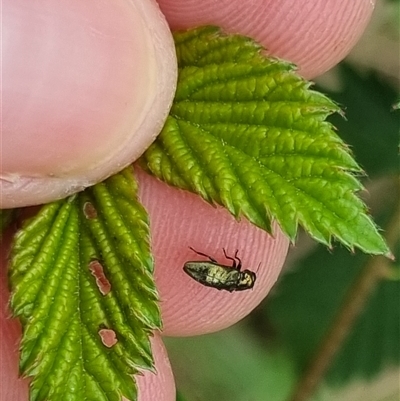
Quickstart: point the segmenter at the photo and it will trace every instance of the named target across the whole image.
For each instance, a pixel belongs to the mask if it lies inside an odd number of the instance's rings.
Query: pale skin
[[[36,1],[35,10],[28,6],[29,0],[5,0],[3,4],[3,112],[1,179],[1,207],[26,206],[43,203],[108,176],[140,155],[160,130],[174,94],[176,74],[173,46],[168,26],[151,1],[105,0],[103,7],[96,7],[97,0],[74,1],[48,0]],[[278,276],[287,252],[288,242],[277,228],[274,239],[244,221],[238,224],[224,210],[211,208],[195,196],[168,187],[139,171],[140,196],[150,215],[153,247],[156,263],[156,281],[163,301],[161,305],[166,333],[172,335],[194,335],[217,330],[232,324],[252,310],[266,295]],[[263,0],[211,1],[166,0],[158,2],[172,29],[212,24],[256,38],[274,54],[298,64],[302,75],[312,79],[337,64],[349,51],[362,34],[373,10],[373,2],[369,0],[310,0],[306,2]],[[232,254],[238,249],[245,268],[255,271],[261,261],[255,289],[239,294],[225,294],[199,286],[180,271],[185,261],[195,258],[188,245],[226,263],[221,248]],[[8,297],[5,260],[9,247],[10,231],[1,244],[1,317],[0,399],[28,401],[28,380],[17,379],[18,354],[17,349],[20,327],[17,321],[8,319],[7,303]],[[153,342],[158,376],[147,374],[138,378],[140,401],[160,400],[174,401],[174,382],[161,339],[157,334]]]

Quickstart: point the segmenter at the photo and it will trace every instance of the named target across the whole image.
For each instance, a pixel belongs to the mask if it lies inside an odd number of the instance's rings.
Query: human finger
[[[156,3],[152,1],[99,0],[5,0],[2,6],[2,111],[0,182],[0,208],[6,208],[45,203],[68,195],[93,184],[119,171],[138,157],[154,139],[162,127],[174,95],[176,80],[176,63],[174,45],[169,28]]]
[[[197,195],[168,186],[136,168],[136,173],[139,183],[139,196],[149,213],[153,254],[155,258],[155,278],[159,294],[165,335],[173,335],[177,336],[202,334],[222,329],[235,323],[253,310],[266,296],[277,279],[286,256],[289,241],[276,224],[274,227],[274,237],[256,227],[243,217],[239,223],[222,207],[214,207],[204,201]],[[209,255],[219,263],[231,266],[232,261],[224,257],[223,248],[229,257],[236,254],[242,260],[243,268],[257,273],[254,288],[238,292],[230,292],[204,286],[194,280],[183,271],[183,264],[189,260],[207,261],[207,258],[197,254],[188,247]]]
[[[228,32],[249,36],[261,43],[273,55],[291,61],[299,66],[299,73],[309,79],[322,74],[343,59],[358,40],[362,34],[371,17],[375,2],[371,0],[349,0],[345,1],[329,0],[310,0],[306,1],[288,0],[205,0],[201,1],[193,0],[158,0],[161,8],[173,30],[190,28],[203,25],[218,25]]]

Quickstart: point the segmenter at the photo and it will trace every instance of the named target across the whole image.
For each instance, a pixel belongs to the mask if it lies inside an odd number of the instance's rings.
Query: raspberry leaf
[[[329,247],[333,237],[352,250],[357,247],[368,253],[390,255],[388,248],[371,218],[367,215],[365,206],[355,193],[363,188],[356,175],[362,172],[346,145],[335,132],[334,128],[326,119],[331,113],[341,113],[339,106],[325,96],[310,89],[310,84],[295,73],[293,65],[267,56],[261,47],[248,38],[235,35],[227,36],[212,26],[175,34],[179,71],[178,86],[171,112],[161,133],[141,159],[142,166],[157,177],[171,185],[197,193],[208,202],[223,205],[237,218],[244,216],[256,225],[271,233],[271,220],[277,220],[281,228],[294,241],[299,223],[315,239]]]
[[[145,211],[136,198],[136,183],[129,169],[75,196],[44,206],[38,214],[28,222],[16,236],[12,251],[10,281],[12,288],[11,307],[14,315],[19,317],[23,326],[21,347],[20,369],[25,376],[34,376],[31,385],[31,400],[39,401],[74,400],[119,401],[122,395],[131,400],[137,400],[136,384],[133,376],[141,369],[154,369],[149,337],[152,331],[160,328],[160,317],[152,274],[153,263],[150,251],[148,219]]]

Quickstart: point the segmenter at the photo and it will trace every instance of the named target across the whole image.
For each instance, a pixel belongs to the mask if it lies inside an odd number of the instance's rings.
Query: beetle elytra
[[[241,291],[253,288],[256,280],[256,273],[249,270],[241,270],[242,263],[239,257],[237,255],[239,250],[236,250],[234,257],[228,256],[226,253],[225,249],[223,249],[224,254],[227,259],[232,260],[232,265],[230,266],[219,264],[216,260],[209,256],[190,247],[191,250],[201,256],[207,257],[210,261],[189,261],[184,264],[183,270],[192,278],[201,284],[210,287],[231,292],[236,291]]]

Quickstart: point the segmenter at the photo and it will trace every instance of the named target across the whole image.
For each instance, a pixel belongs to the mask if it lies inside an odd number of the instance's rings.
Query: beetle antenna
[[[260,262],[257,268],[256,273],[257,275],[258,273],[259,269],[261,265],[261,262]]]
[[[213,263],[217,263],[217,261],[210,256],[206,254],[195,250],[193,247],[189,246],[189,250],[190,249],[199,255],[206,257],[212,261]]]

